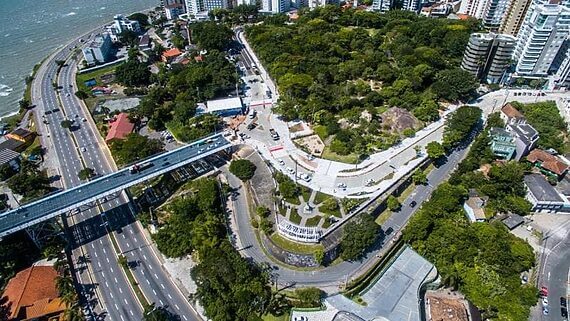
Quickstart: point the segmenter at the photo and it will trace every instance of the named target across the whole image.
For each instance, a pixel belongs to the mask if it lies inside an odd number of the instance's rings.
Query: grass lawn
[[[339,207],[337,210],[333,211],[326,211],[322,210],[319,208],[320,213],[329,214],[338,218],[342,218],[342,215]]]
[[[304,244],[291,241],[284,238],[276,233],[274,233],[270,238],[275,244],[285,250],[301,254],[312,254],[318,249],[322,249],[322,245],[308,244]]]
[[[407,199],[414,190],[416,186],[412,183],[397,197],[398,201],[401,203]]]
[[[360,161],[358,159],[358,155],[354,154],[343,155],[339,155],[331,151],[329,146],[326,146],[323,152],[322,157],[324,159],[341,162],[351,164],[356,164]]]
[[[29,156],[34,149],[39,146],[41,146],[41,144],[39,136],[36,136],[34,140],[31,145],[26,148],[22,153],[23,155],[28,156]]]
[[[386,209],[376,217],[375,222],[377,224],[381,226],[382,225],[391,217],[392,213],[389,209]]]
[[[321,220],[321,216],[316,216],[311,218],[310,218],[306,220],[306,222],[305,226],[310,227],[317,226]]]
[[[263,316],[262,317],[263,321],[289,321],[290,317],[289,311],[280,316],[275,316],[271,314],[267,314]]]
[[[283,215],[281,216],[286,217],[286,215],[287,209],[284,207],[279,205],[278,208],[280,215]]]
[[[315,195],[314,203],[317,205],[321,203],[325,200],[332,196],[330,196],[321,192],[317,192],[316,197]]]
[[[299,186],[301,190],[302,196],[305,202],[308,202],[312,193],[312,190],[309,188],[305,186],[299,185]]]
[[[321,125],[315,125],[317,126],[313,126],[312,129],[315,133],[316,134],[324,141],[327,137],[328,136],[326,132],[326,127]]]
[[[301,217],[298,212],[297,208],[292,208],[291,211],[289,220],[293,223],[296,224],[300,224],[302,218]]]
[[[85,85],[85,81],[95,78],[98,87],[104,85],[100,77],[106,74],[113,73],[118,65],[112,65],[107,67],[103,68],[90,72],[79,74],[77,74],[77,85],[79,89],[85,91],[86,93],[90,93],[90,88]]]
[[[325,220],[323,224],[322,223],[322,228],[327,229],[325,228],[329,228],[332,224],[332,222],[330,220],[326,219]]]
[[[284,196],[285,201],[291,204],[298,205],[302,204],[301,203],[298,197],[299,196],[296,196],[292,198],[285,198]]]

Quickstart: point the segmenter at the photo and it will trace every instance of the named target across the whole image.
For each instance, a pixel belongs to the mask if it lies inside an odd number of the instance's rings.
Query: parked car
[[[563,307],[567,307],[567,299],[564,297],[560,297],[560,305]]]
[[[417,202],[416,201],[412,201],[410,204],[411,209],[412,208],[416,206],[417,204]]]

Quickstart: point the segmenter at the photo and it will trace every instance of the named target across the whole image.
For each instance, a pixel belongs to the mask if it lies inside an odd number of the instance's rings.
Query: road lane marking
[[[162,284],[161,282],[161,286],[164,290],[165,288],[164,284]]]
[[[168,296],[171,300],[172,298],[172,297],[170,293],[168,293]]]
[[[122,295],[123,291],[122,293],[122,288],[119,288],[119,291]]]
[[[185,320],[188,320],[186,316],[184,314],[183,317]]]
[[[152,290],[155,296],[156,295],[157,295],[156,291],[154,289]]]
[[[111,266],[110,269],[111,273],[114,273],[113,268]]]
[[[180,310],[179,306],[176,304],[175,305],[176,309]]]
[[[108,263],[110,263],[110,261],[108,257],[106,257],[107,264]]]
[[[130,316],[134,316],[134,314],[132,310],[129,310],[129,313],[132,315]]]
[[[117,282],[118,284],[118,281],[116,277],[114,279],[116,284]]]
[[[164,302],[163,301],[159,299],[159,301],[162,307],[164,304]]]
[[[128,302],[125,298],[124,301],[127,306],[128,304]]]
[[[155,278],[158,279],[158,277],[156,273],[154,273]]]
[[[109,292],[111,298],[114,298],[112,292]]]
[[[96,262],[98,263],[98,267],[101,268],[101,263],[100,262]]]
[[[150,284],[150,283],[148,279],[146,279],[147,284],[151,285]]]

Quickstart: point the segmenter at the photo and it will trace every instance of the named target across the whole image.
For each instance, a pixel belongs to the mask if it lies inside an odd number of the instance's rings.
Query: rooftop
[[[526,144],[529,145],[538,138],[538,133],[531,125],[527,124],[519,124],[517,125],[509,124],[508,127],[514,134]]]
[[[5,149],[0,149],[0,165],[2,165],[10,162],[11,161],[20,157],[20,153],[14,151],[9,149],[3,148]]]
[[[229,98],[213,100],[207,101],[206,104],[208,112],[212,113],[212,112],[228,110],[240,108],[244,108],[240,97],[235,97],[233,98]]]
[[[181,52],[178,48],[173,48],[168,50],[164,52],[163,52],[162,56],[166,58],[171,58],[176,57],[182,54],[182,50]]]
[[[532,163],[539,163],[542,168],[558,175],[562,175],[568,170],[568,166],[557,157],[541,149],[533,149],[527,157],[527,160]]]
[[[469,321],[469,318],[465,301],[462,297],[440,292],[434,292],[430,291],[425,295],[427,319],[437,321],[443,320],[450,321]]]
[[[510,214],[510,215],[503,219],[502,221],[505,226],[511,230],[524,223],[524,218],[521,216],[517,214]]]
[[[50,266],[33,266],[18,273],[9,281],[3,294],[3,299],[6,299],[10,308],[10,319],[31,319],[36,318],[65,310],[65,306],[58,297],[58,292],[55,285],[55,280],[58,274],[56,270]]]
[[[513,106],[509,103],[507,103],[501,108],[501,112],[507,116],[509,118],[514,118],[519,119],[523,118],[524,120],[524,116]]]
[[[529,191],[538,201],[547,202],[559,202],[561,203],[565,201],[556,190],[548,182],[542,175],[538,174],[531,174],[524,177],[524,182],[527,187]]]
[[[122,139],[132,132],[134,128],[134,124],[128,119],[128,114],[124,113],[120,113],[117,117],[114,122],[111,123],[108,133],[105,140],[108,141],[112,139]]]
[[[486,218],[485,211],[484,213],[484,208],[485,204],[488,199],[488,197],[471,196],[465,201],[465,205],[469,207],[472,211],[474,216],[475,217],[471,219],[478,220],[485,220]]]
[[[100,34],[96,36],[95,36],[93,40],[89,43],[88,47],[93,48],[97,48],[101,47],[109,36],[106,34]]]
[[[26,129],[22,128],[18,128],[16,129],[10,133],[9,134],[11,135],[18,136],[22,138],[27,138],[34,135],[35,133]]]

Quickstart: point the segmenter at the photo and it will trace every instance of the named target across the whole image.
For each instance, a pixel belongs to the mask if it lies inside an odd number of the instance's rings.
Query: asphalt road
[[[331,289],[344,284],[345,280],[362,273],[364,269],[376,259],[376,255],[387,250],[388,238],[382,246],[368,253],[361,261],[349,262],[344,262],[315,271],[304,271],[294,270],[280,265],[276,271],[279,283],[285,285],[296,284],[302,286],[326,286]],[[435,169],[428,175],[429,184],[416,187],[412,194],[403,202],[402,209],[389,218],[381,228],[385,231],[392,230],[389,237],[396,234],[407,222],[414,212],[419,208],[421,203],[428,199],[434,188],[447,179],[450,173],[464,156],[467,150],[463,149],[450,154],[446,163]],[[242,254],[259,263],[268,263],[274,265],[273,261],[267,258],[260,245],[251,226],[248,211],[247,200],[240,180],[230,173],[225,171],[230,186],[237,189],[237,194],[234,200],[234,207]],[[418,205],[413,208],[408,205],[414,200]]]
[[[58,169],[62,186],[68,188],[81,184],[77,174],[84,164],[88,167],[94,168],[97,174],[111,173],[113,169],[107,157],[104,146],[98,132],[93,126],[89,114],[73,94],[76,90],[74,82],[75,62],[68,60],[69,65],[62,68],[58,82],[61,87],[61,105],[51,84],[55,80],[57,67],[54,60],[66,60],[71,48],[79,43],[75,42],[66,46],[60,51],[48,58],[37,73],[32,87],[33,103],[37,105],[35,112],[43,147],[47,149],[48,164]],[[79,267],[83,266],[78,275],[90,301],[103,303],[103,310],[99,317],[108,320],[141,320],[142,310],[118,264],[116,255],[102,219],[97,209],[92,208],[83,210],[71,218],[73,232],[78,246],[73,252]],[[182,293],[177,289],[163,269],[158,258],[152,250],[139,225],[134,219],[129,219],[121,229],[122,233],[116,234],[118,245],[131,262],[137,262],[133,272],[145,296],[149,301],[168,308],[184,320],[200,320]],[[79,119],[86,118],[87,122],[81,121],[79,128],[70,133],[59,124],[66,118],[63,112],[70,118]],[[126,199],[121,195],[114,199],[101,205],[104,212],[127,203]],[[121,206],[123,215],[132,218],[132,213],[127,206]],[[48,124],[43,123],[43,114]]]
[[[545,233],[544,239],[544,253],[541,264],[542,264],[541,273],[539,277],[539,287],[546,286],[548,289],[548,315],[544,315],[541,308],[535,311],[534,319],[545,320],[565,320],[561,315],[560,297],[568,297],[567,291],[570,280],[570,231],[569,224],[567,223]],[[538,305],[543,305],[540,301]]]

